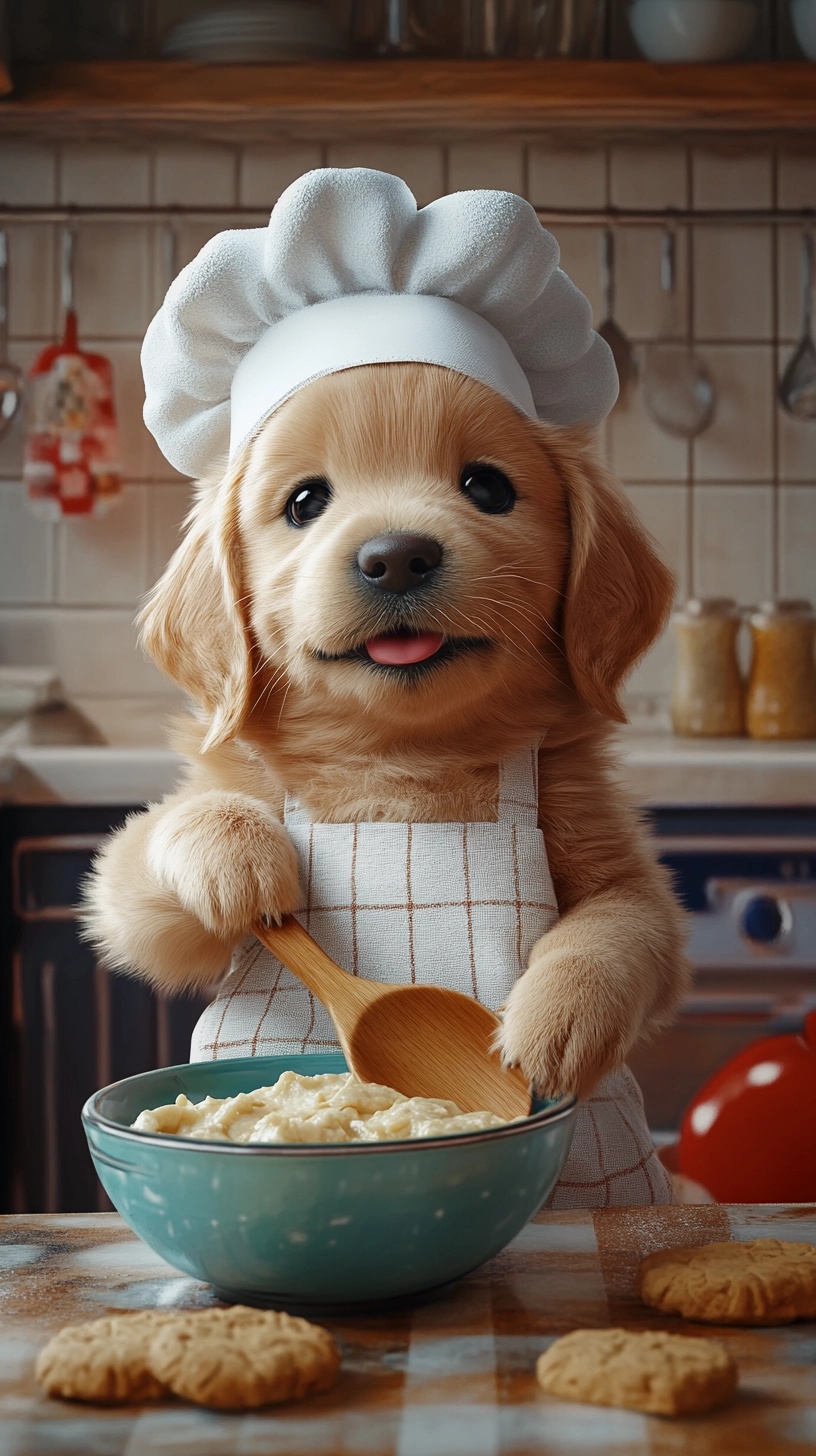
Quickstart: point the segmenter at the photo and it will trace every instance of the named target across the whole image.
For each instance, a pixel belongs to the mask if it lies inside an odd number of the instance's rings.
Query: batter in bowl
[[[286,1070],[274,1085],[222,1099],[210,1097],[194,1104],[183,1093],[171,1104],[142,1111],[132,1126],[137,1131],[168,1134],[188,1138],[239,1143],[339,1143],[402,1140],[472,1132],[505,1125],[500,1117],[486,1111],[466,1113],[450,1101],[407,1097],[389,1087],[358,1081],[351,1073],[305,1076]]]

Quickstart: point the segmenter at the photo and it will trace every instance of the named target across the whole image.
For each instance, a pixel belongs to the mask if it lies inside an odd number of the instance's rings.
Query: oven
[[[672,869],[676,890],[690,916],[689,954],[694,968],[694,982],[674,1025],[634,1051],[629,1060],[643,1091],[649,1123],[658,1143],[675,1140],[684,1109],[709,1076],[742,1048],[765,1036],[799,1031],[807,1012],[816,1008],[816,811],[807,809],[697,810],[656,810],[651,817],[660,858]]]

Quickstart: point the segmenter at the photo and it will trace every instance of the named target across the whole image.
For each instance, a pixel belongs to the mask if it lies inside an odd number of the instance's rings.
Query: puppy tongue
[[[367,652],[373,661],[385,665],[407,665],[421,662],[433,656],[441,647],[444,640],[442,634],[427,632],[414,634],[394,634],[381,636],[368,640],[365,644]]]

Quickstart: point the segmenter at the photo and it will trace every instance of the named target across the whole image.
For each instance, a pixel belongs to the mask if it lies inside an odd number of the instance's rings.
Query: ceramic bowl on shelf
[[[816,0],[792,0],[791,9],[791,19],[796,39],[805,57],[810,60],[816,61]]]
[[[444,1286],[496,1255],[524,1226],[551,1192],[567,1157],[575,1119],[575,1098],[536,1103],[529,1118],[476,1133],[397,1142],[311,1145],[230,1144],[135,1132],[130,1126],[142,1109],[170,1103],[182,1092],[195,1102],[209,1094],[221,1098],[273,1083],[287,1069],[307,1076],[348,1070],[340,1053],[211,1060],[132,1076],[93,1095],[82,1112],[92,1158],[106,1192],[131,1229],[172,1266],[211,1284],[227,1301],[305,1308],[334,1308],[411,1298]]]
[[[753,37],[758,22],[758,7],[755,0],[632,0],[629,12],[629,23],[637,45],[644,56],[652,61],[672,63],[716,62],[736,59],[744,54]]]
[[[165,35],[161,49],[162,55],[169,59],[186,59],[208,64],[234,64],[316,59],[341,54],[344,49],[339,32],[326,8],[313,0],[248,0],[248,2],[196,13],[180,21]]]

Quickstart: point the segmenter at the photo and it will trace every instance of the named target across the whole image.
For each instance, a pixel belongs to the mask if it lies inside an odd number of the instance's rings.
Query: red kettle
[[[682,1124],[678,1155],[679,1171],[707,1189],[717,1201],[740,1203],[816,1203],[816,1011],[809,1012],[801,1033],[767,1038],[746,1047],[711,1077],[687,1109]]]

